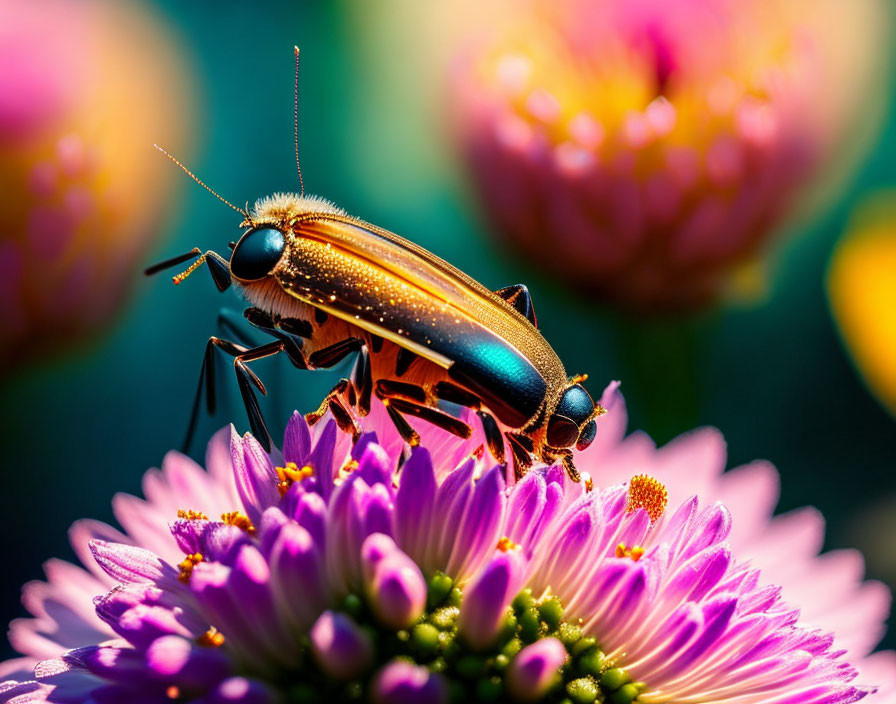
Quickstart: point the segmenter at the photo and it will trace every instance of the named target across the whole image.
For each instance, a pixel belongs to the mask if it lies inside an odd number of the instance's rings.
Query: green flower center
[[[366,701],[370,678],[380,667],[395,659],[403,659],[442,674],[448,684],[452,702],[488,702],[505,701],[510,697],[505,691],[504,675],[513,658],[526,646],[542,638],[555,637],[563,644],[569,656],[565,665],[559,670],[551,689],[540,701],[574,704],[631,704],[646,687],[645,683],[633,682],[623,668],[608,659],[595,638],[583,635],[580,625],[564,619],[563,605],[555,595],[538,601],[527,588],[513,600],[496,643],[489,650],[471,650],[458,635],[458,619],[463,598],[462,590],[445,573],[437,573],[429,580],[427,607],[418,621],[408,630],[388,631],[381,626],[359,596],[350,594],[340,606],[372,637],[376,662],[363,677],[351,682],[334,682],[315,669],[312,662],[299,676],[301,683],[286,687],[288,703],[297,704],[351,700]]]

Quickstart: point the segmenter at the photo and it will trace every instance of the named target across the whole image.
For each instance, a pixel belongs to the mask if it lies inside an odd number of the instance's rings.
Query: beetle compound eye
[[[595,420],[590,420],[584,427],[579,435],[576,445],[577,450],[581,451],[587,448],[593,441],[596,435],[597,428]]]
[[[231,273],[238,279],[246,281],[256,281],[269,275],[279,261],[285,248],[286,242],[285,236],[280,230],[273,228],[261,228],[248,231],[241,239],[234,249],[230,262]]]
[[[551,447],[562,448],[568,447],[577,441],[578,433],[578,426],[570,419],[562,415],[554,414],[549,421],[547,431],[547,442]]]

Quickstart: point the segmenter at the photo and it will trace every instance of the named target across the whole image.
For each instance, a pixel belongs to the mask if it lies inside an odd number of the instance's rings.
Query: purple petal
[[[372,444],[378,444],[377,436],[376,432],[367,432],[362,434],[352,448],[351,453],[351,458],[357,461],[360,460],[367,447]]]
[[[270,458],[255,438],[248,434],[242,438],[232,427],[231,442],[231,452],[236,486],[245,511],[252,522],[257,525],[260,521],[262,512],[268,507],[276,504],[279,500],[276,475]]]
[[[494,549],[499,537],[498,533],[503,523],[506,498],[504,491],[505,485],[502,466],[495,466],[481,477],[476,483],[472,494],[466,506],[462,521],[458,528],[447,572],[462,578],[474,572]]]
[[[511,550],[507,552],[498,552],[495,556],[474,579],[471,584],[467,587],[459,618],[459,631],[467,642],[474,648],[487,648],[497,635],[505,617],[508,605],[518,591],[523,581],[524,575],[523,571],[524,561],[519,551]]]
[[[93,557],[102,569],[114,579],[122,583],[159,582],[176,579],[177,573],[172,566],[166,563],[153,553],[142,548],[97,540],[92,540],[89,545]]]
[[[307,423],[302,415],[294,411],[287,424],[284,435],[283,454],[285,462],[293,462],[300,467],[304,466],[308,461],[311,448],[311,436]]]
[[[203,700],[209,704],[273,704],[280,700],[263,683],[243,677],[233,677],[224,681],[211,693]]]
[[[270,555],[270,550],[277,538],[281,529],[292,521],[277,507],[272,506],[263,513],[260,526],[258,528],[258,537],[260,541],[262,553],[266,556]]]
[[[375,533],[366,537],[361,548],[361,565],[363,582],[367,590],[372,586],[377,565],[388,556],[399,550],[394,540],[389,535],[381,533]]]
[[[541,515],[546,503],[546,484],[540,472],[530,471],[514,486],[507,512],[508,519],[504,534],[514,542],[527,546],[528,538],[536,523],[535,518]]]
[[[146,668],[143,654],[132,648],[123,648],[111,646],[91,646],[66,653],[62,658],[67,662],[77,667],[83,668],[90,672],[111,682],[138,684],[142,682],[149,682],[151,674]]]
[[[670,580],[666,588],[669,595],[674,595],[681,600],[700,602],[712,588],[713,589],[729,568],[732,558],[730,549],[727,544],[719,544],[695,555],[677,570]]]
[[[333,490],[334,457],[337,435],[337,427],[335,421],[329,420],[318,437],[310,458],[309,462],[318,480],[321,496],[328,501]]]
[[[183,689],[204,691],[213,686],[231,673],[231,666],[227,657],[219,649],[205,648],[196,645],[187,639],[172,635],[157,639],[147,648],[145,656],[147,666],[152,675],[164,682],[173,682]]]
[[[273,593],[278,612],[296,629],[303,631],[309,627],[315,618],[327,605],[329,597],[325,580],[322,555],[311,536],[303,527],[289,523],[281,531],[271,550],[269,559],[271,572]]]
[[[350,616],[342,612],[325,611],[317,620],[310,632],[311,649],[317,663],[326,674],[337,679],[344,680],[351,679],[361,674],[369,668],[373,661],[373,647],[367,634],[357,626]]]
[[[180,550],[186,554],[190,554],[201,552],[200,543],[200,537],[208,521],[202,520],[195,520],[179,519],[168,526]]]
[[[338,593],[360,587],[360,548],[365,536],[363,526],[362,504],[369,489],[363,479],[353,474],[334,490],[327,520],[326,545],[325,553],[329,578],[334,591]]]
[[[293,517],[295,521],[309,533],[317,545],[323,547],[326,539],[326,524],[328,509],[325,500],[316,494],[310,493],[305,495],[299,500]]]
[[[382,483],[377,483],[372,485],[370,490],[364,498],[362,503],[363,521],[363,531],[365,535],[376,533],[392,534],[392,519],[394,511],[392,496],[389,489]]]
[[[200,552],[208,561],[218,561],[231,565],[234,557],[242,545],[251,544],[251,538],[242,530],[234,525],[218,522],[208,522],[201,537]]]
[[[441,676],[431,672],[427,668],[396,660],[388,664],[379,672],[374,681],[372,696],[375,704],[443,704],[448,701],[447,688]]]
[[[426,604],[427,586],[422,573],[417,565],[404,553],[397,549],[377,563],[369,594],[371,607],[381,624],[394,630],[398,630],[410,627],[421,615]]]
[[[371,486],[378,484],[391,489],[393,461],[383,448],[374,443],[369,443],[360,455],[359,464],[356,472]]]
[[[268,657],[285,665],[294,665],[294,643],[281,626],[270,585],[271,575],[268,564],[261,552],[253,545],[245,545],[240,548],[227,582],[233,601],[239,604],[241,609],[240,618],[249,624],[255,635],[254,640],[262,642]]]
[[[418,561],[425,559],[425,551],[428,544],[437,487],[430,454],[426,449],[418,446],[413,449],[411,455],[402,468],[399,486],[395,501],[394,521],[396,542],[405,552]]]

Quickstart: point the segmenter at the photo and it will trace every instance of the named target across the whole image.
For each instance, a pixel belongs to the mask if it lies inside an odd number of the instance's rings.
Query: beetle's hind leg
[[[419,444],[419,435],[406,420],[405,416],[414,416],[465,440],[470,437],[472,430],[469,425],[449,414],[427,405],[427,393],[422,387],[404,382],[391,380],[377,380],[374,392],[383,403],[390,417],[403,439],[412,446]]]

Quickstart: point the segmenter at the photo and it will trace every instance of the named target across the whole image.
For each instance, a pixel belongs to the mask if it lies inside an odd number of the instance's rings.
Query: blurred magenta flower
[[[6,368],[38,356],[50,356],[97,331],[122,305],[136,274],[138,262],[159,233],[168,208],[168,192],[174,178],[169,165],[151,150],[154,142],[162,141],[176,149],[186,141],[191,105],[184,68],[170,33],[146,7],[131,2],[42,0],[24,2],[0,1],[0,217],[0,360]]]
[[[840,143],[865,143],[867,130],[852,129],[857,115],[864,119],[877,111],[879,89],[872,82],[875,62],[886,64],[882,28],[888,26],[883,4],[754,0],[564,0],[516,4],[461,52],[453,72],[455,124],[476,193],[495,231],[535,265],[580,291],[642,311],[692,309],[711,302],[752,266],[804,191]]]
[[[112,504],[124,533],[99,522],[79,521],[71,531],[72,544],[87,569],[56,560],[46,563],[47,582],[27,584],[23,600],[34,617],[13,622],[9,640],[24,658],[3,664],[0,701],[117,702],[238,702],[339,701],[351,697],[384,703],[563,698],[579,702],[749,703],[890,701],[896,692],[896,657],[891,651],[868,655],[880,637],[890,596],[880,584],[862,581],[861,557],[849,550],[818,556],[822,520],[811,509],[772,518],[778,479],[773,467],[761,462],[723,474],[724,446],[716,430],[699,430],[657,450],[643,434],[623,438],[626,420],[623,400],[613,384],[601,401],[609,409],[595,443],[576,460],[591,476],[573,485],[558,467],[538,467],[513,485],[481,450],[481,430],[466,442],[421,423],[421,446],[408,454],[379,405],[364,421],[365,433],[355,446],[328,421],[310,430],[298,413],[289,422],[281,449],[268,456],[253,438],[224,429],[209,443],[206,471],[176,452],[144,477],[145,500],[119,494]]]

